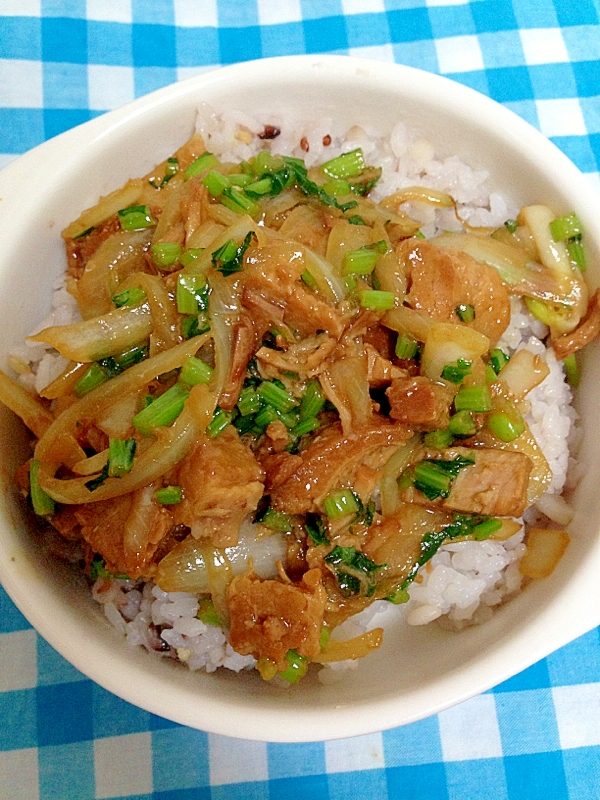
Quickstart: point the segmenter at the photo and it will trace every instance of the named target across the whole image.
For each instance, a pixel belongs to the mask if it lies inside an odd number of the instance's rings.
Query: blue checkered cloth
[[[90,800],[95,797],[128,800],[268,800],[365,800],[401,798],[408,800],[589,800],[600,797],[600,640],[596,629],[498,687],[435,717],[394,730],[348,740],[309,744],[281,745],[231,740],[178,726],[122,702],[81,675],[40,638],[0,588],[0,800]],[[411,65],[448,76],[489,95],[513,110],[546,134],[597,184],[600,159],[600,9],[596,0],[267,0],[0,0],[0,166],[50,137],[157,88],[220,65],[269,56],[325,52],[348,54]]]

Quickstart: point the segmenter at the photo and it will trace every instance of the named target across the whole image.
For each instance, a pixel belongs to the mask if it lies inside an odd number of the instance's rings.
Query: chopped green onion
[[[189,389],[181,384],[177,383],[157,398],[148,406],[133,417],[132,424],[139,432],[145,435],[151,435],[154,428],[168,426],[177,418],[183,409],[186,400],[189,394]]]
[[[329,176],[336,179],[342,179],[357,175],[363,171],[366,167],[363,154],[362,149],[358,148],[357,149],[341,155],[324,163],[321,167],[322,171]]]
[[[260,411],[262,404],[261,400],[253,386],[246,386],[241,392],[238,399],[237,404],[240,414],[244,417],[258,413]]]
[[[508,362],[510,358],[505,352],[498,348],[493,348],[490,353],[490,363],[496,375],[500,372],[500,371]]]
[[[443,369],[441,375],[443,379],[456,384],[461,383],[465,377],[471,373],[472,361],[459,358],[454,364],[447,364]]]
[[[497,375],[494,369],[490,363],[485,363],[485,375],[486,383],[492,384],[497,380]]]
[[[222,205],[239,214],[248,214],[255,217],[259,212],[259,208],[255,201],[247,195],[241,190],[236,187],[233,187],[224,189],[221,195],[221,201]]]
[[[406,334],[400,334],[397,339],[395,349],[396,356],[401,360],[411,360],[415,358],[419,350],[418,342],[414,339]]]
[[[431,431],[425,434],[423,440],[425,446],[437,449],[444,449],[450,446],[454,438],[452,434],[447,428],[443,430],[439,430]]]
[[[475,310],[473,305],[469,304],[459,304],[455,310],[457,315],[462,322],[467,323],[474,321],[475,317]]]
[[[190,355],[180,371],[180,380],[191,387],[199,384],[208,384],[213,374],[213,368],[200,359]]]
[[[396,605],[407,603],[410,599],[410,595],[406,589],[399,586],[393,593],[384,599]]]
[[[297,405],[295,398],[291,395],[283,388],[272,382],[264,381],[258,387],[257,392],[261,399],[278,411],[285,413],[289,411]]]
[[[43,516],[48,516],[54,514],[55,510],[55,501],[40,487],[38,479],[38,472],[41,464],[39,460],[32,459],[30,463],[29,477],[30,479],[30,493],[33,509],[36,515]]]
[[[422,231],[418,230],[413,236],[413,238],[421,239],[425,239],[426,238]]]
[[[580,374],[575,352],[563,359],[567,382],[572,388],[576,388],[579,386],[580,378]]]
[[[109,378],[119,374],[130,367],[142,361],[148,357],[149,349],[145,344],[144,346],[134,347],[129,350],[124,352],[119,355],[102,359],[97,363],[105,370]]]
[[[178,276],[176,294],[177,309],[180,314],[197,314],[201,311],[208,311],[208,297],[210,290],[206,278],[202,275],[189,275],[180,273]]]
[[[315,279],[311,273],[307,269],[302,273],[301,278],[305,285],[313,291],[318,291],[318,285]]]
[[[430,461],[424,460],[415,465],[415,479],[414,483],[415,487],[424,493],[430,499],[435,499],[440,496],[445,497],[449,495],[452,483],[452,476],[447,474],[445,471]]]
[[[105,562],[100,554],[95,553],[90,564],[90,579],[95,582],[99,578],[103,578],[124,580],[128,580],[129,576],[125,574],[116,574],[112,573],[106,569]]]
[[[201,314],[185,316],[181,322],[181,331],[184,338],[189,339],[206,332],[210,330],[210,323],[206,314],[200,313]]]
[[[325,397],[322,391],[320,383],[317,379],[311,379],[307,385],[304,393],[301,399],[299,411],[301,420],[304,420],[316,417],[323,409],[325,402]]]
[[[82,376],[74,385],[74,392],[77,397],[81,397],[96,388],[109,379],[107,372],[98,363],[93,362]]]
[[[326,527],[321,517],[316,514],[308,514],[304,526],[307,534],[310,539],[313,546],[317,546],[330,543],[327,534]]]
[[[475,386],[461,387],[456,395],[454,400],[456,411],[459,412],[464,410],[476,412],[486,412],[492,410],[492,403],[490,391],[487,385]]]
[[[166,162],[164,178],[158,186],[153,180],[148,181],[155,189],[161,189],[179,172],[179,164],[178,159],[174,157],[169,157]]]
[[[73,237],[73,241],[81,239],[85,237],[91,233],[94,230],[95,226],[91,226],[86,229],[79,234]]]
[[[152,217],[148,206],[144,205],[136,205],[118,211],[118,215],[121,228],[126,231],[140,230],[155,225],[155,221]]]
[[[352,188],[349,182],[343,179],[332,179],[325,183],[323,188],[330,196],[337,197],[351,194]]]
[[[310,417],[301,421],[291,430],[292,434],[298,437],[304,435],[320,428],[320,423],[318,419],[314,417]]]
[[[230,187],[230,183],[227,177],[214,170],[210,170],[202,179],[202,183],[205,185],[209,192],[213,197],[217,197],[221,196],[224,190]]]
[[[335,574],[340,590],[345,597],[361,593],[369,597],[375,592],[375,573],[386,565],[378,565],[364,554],[353,547],[345,547],[335,546],[332,551],[325,556],[324,560],[330,567]]]
[[[395,296],[392,292],[373,290],[363,290],[358,292],[358,296],[360,304],[363,308],[373,310],[388,310],[394,307],[395,301]]]
[[[196,176],[204,170],[217,166],[219,163],[217,158],[210,152],[207,151],[202,154],[185,169],[184,174],[185,178],[188,179]]]
[[[448,429],[454,436],[467,437],[473,436],[477,431],[477,426],[472,415],[471,411],[463,410],[453,415],[450,419]]]
[[[223,624],[211,598],[203,598],[199,600],[199,607],[196,617],[208,625],[221,628]]]
[[[243,257],[251,242],[255,235],[251,230],[245,237],[241,245],[238,246],[235,240],[231,239],[226,242],[222,246],[212,253],[212,266],[224,275],[230,275],[243,269]]]
[[[518,438],[525,430],[526,426],[521,417],[516,415],[512,418],[503,412],[494,412],[489,415],[487,421],[487,427],[497,438],[504,442],[511,442]]]
[[[355,514],[359,511],[359,506],[356,498],[353,492],[349,489],[343,489],[331,493],[323,500],[323,505],[325,512],[330,519],[337,519],[350,514]]]
[[[171,485],[155,491],[153,496],[157,503],[164,505],[172,505],[180,503],[183,499],[183,495],[181,486]]]
[[[248,195],[256,197],[267,195],[273,190],[273,181],[268,176],[246,185],[245,190]]]
[[[206,431],[210,438],[216,438],[227,426],[231,421],[232,417],[232,413],[224,410],[219,407],[218,406],[214,413],[213,418],[206,428]]]
[[[181,254],[181,246],[179,243],[171,242],[159,242],[151,246],[151,250],[154,263],[161,268],[165,268],[175,265]]]
[[[581,241],[581,237],[575,237],[567,242],[567,248],[571,259],[577,266],[581,272],[586,272],[586,262],[585,251]]]
[[[573,212],[557,218],[550,223],[550,230],[554,240],[558,242],[568,240],[582,235],[583,231],[583,227],[577,215]]]
[[[143,289],[136,287],[131,288],[120,292],[112,297],[112,301],[118,309],[125,306],[133,306],[140,303],[146,299],[146,294]]]
[[[179,259],[180,264],[184,267],[188,267],[195,263],[203,252],[204,248],[192,248],[182,253]]]
[[[90,492],[94,491],[102,485],[109,476],[109,465],[107,461],[99,475],[85,482],[85,486]]]
[[[297,684],[307,673],[309,660],[307,657],[299,655],[296,650],[291,649],[286,654],[286,658],[288,662],[288,666],[283,672],[279,673],[279,676],[288,682],[293,685]]]
[[[349,217],[348,216],[347,220],[350,224],[362,226],[365,226],[366,224],[364,220],[361,216],[357,215],[353,215]]]
[[[281,421],[290,430],[294,428],[298,423],[298,418],[297,414],[291,412],[287,414],[276,409],[272,405],[268,405],[255,416],[254,421],[256,430],[262,433],[272,422]]]
[[[346,276],[351,274],[368,275],[372,273],[377,262],[378,254],[373,250],[363,247],[354,251],[345,252],[342,267],[342,275]]]
[[[495,518],[491,518],[472,527],[472,533],[476,540],[483,540],[489,538],[489,536],[499,530],[502,526],[501,520]]]
[[[255,521],[274,531],[285,532],[292,532],[294,527],[292,517],[288,514],[269,507],[261,517]]]
[[[252,176],[247,174],[241,173],[236,173],[234,174],[230,174],[227,176],[231,186],[244,187],[252,183]]]
[[[324,650],[327,646],[330,640],[331,636],[331,629],[324,624],[323,625],[320,635],[319,639],[319,643],[321,650]]]
[[[344,277],[344,284],[348,292],[353,292],[357,287],[357,280],[354,276],[351,275]]]
[[[136,450],[136,441],[133,437],[129,439],[109,438],[108,477],[120,477],[131,470]]]
[[[413,485],[415,476],[414,473],[414,467],[409,467],[401,474],[397,481],[399,490],[403,491],[409,488]]]
[[[512,234],[515,233],[518,227],[518,223],[517,220],[513,219],[509,219],[505,221],[504,225],[508,231]]]

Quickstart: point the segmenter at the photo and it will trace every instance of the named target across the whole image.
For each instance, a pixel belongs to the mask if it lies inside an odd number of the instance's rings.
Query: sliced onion
[[[0,371],[0,402],[6,406],[23,420],[25,424],[37,437],[41,437],[54,421],[54,416],[45,406],[22,386],[12,379],[2,371]]]
[[[489,338],[475,330],[464,325],[456,325],[449,323],[435,323],[429,331],[421,357],[421,370],[430,379],[436,381],[440,379],[443,370],[446,365],[455,363],[459,358],[470,362],[488,352],[490,345]]]
[[[312,659],[315,663],[325,664],[338,661],[355,660],[366,656],[380,647],[383,640],[383,628],[375,628],[352,639],[343,641],[330,640],[325,649],[316,657]]]
[[[550,373],[549,367],[540,355],[535,355],[526,349],[522,349],[516,353],[498,373],[498,380],[503,380],[516,400],[521,400],[534,388],[540,384]]]
[[[82,319],[87,320],[109,312],[114,309],[112,298],[117,292],[119,284],[131,273],[143,268],[143,254],[150,241],[148,229],[138,231],[121,231],[111,236],[103,242],[89,259],[79,280],[75,282],[75,296]]]
[[[169,293],[164,283],[159,277],[140,272],[136,272],[128,277],[119,287],[119,291],[134,287],[141,288],[146,294],[152,317],[151,356],[175,345],[180,341],[177,331],[178,314],[174,300]]]
[[[353,355],[344,357],[332,363],[319,376],[323,391],[328,400],[333,403],[338,411],[345,436],[355,432],[368,425],[372,418],[372,404],[369,391],[368,372],[368,359],[366,353],[362,355]]]
[[[64,239],[75,238],[91,227],[96,227],[120,210],[135,204],[141,197],[144,187],[143,179],[129,180],[125,186],[101,198],[98,204],[86,210],[61,233]]]
[[[149,302],[137,306],[121,308],[95,318],[69,325],[49,327],[34,335],[27,337],[27,341],[43,342],[52,346],[64,357],[70,360],[80,362],[91,362],[121,353],[143,343],[149,337],[152,330],[152,318]]]
[[[406,334],[420,342],[425,342],[430,331],[435,322],[435,320],[424,313],[410,308],[406,306],[399,306],[392,309],[385,314],[382,319],[382,323],[387,327],[400,333]]]
[[[109,478],[98,488],[92,492],[85,487],[88,478],[56,479],[55,474],[59,465],[55,463],[42,462],[38,472],[39,485],[56,501],[67,504],[79,504],[110,499],[129,493],[146,486],[163,475],[181,461],[210,421],[216,402],[214,395],[208,391],[207,386],[199,385],[193,388],[182,412],[170,427],[156,429],[156,440],[141,454],[135,458],[132,470],[119,478]]]
[[[305,263],[308,270],[317,284],[318,290],[327,298],[339,302],[344,299],[347,293],[346,285],[340,275],[335,271],[333,267],[326,259],[307,247],[301,246],[304,252]]]
[[[128,395],[145,389],[149,382],[161,375],[179,367],[204,344],[212,337],[209,332],[183,343],[159,355],[141,362],[118,376],[91,391],[60,414],[39,440],[36,447],[36,458],[43,462],[48,461],[62,463],[59,453],[63,441],[76,433],[78,420],[93,420],[102,417],[112,407]],[[83,457],[83,450],[78,460]]]

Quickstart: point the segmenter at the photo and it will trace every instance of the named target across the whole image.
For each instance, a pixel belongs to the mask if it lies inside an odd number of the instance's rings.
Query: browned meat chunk
[[[427,241],[410,239],[399,243],[397,250],[400,259],[404,261],[410,274],[410,290],[405,301],[413,308],[423,311],[436,320],[458,324],[460,321],[455,309],[461,304],[472,305],[475,311],[475,319],[469,326],[489,337],[493,346],[506,329],[510,318],[510,303],[508,293],[498,273],[492,268],[478,262],[463,252],[444,250]]]
[[[299,249],[287,243],[274,242],[257,249],[247,258],[243,275],[244,286],[247,290],[256,291],[271,303],[283,307],[285,323],[297,329],[303,337],[325,330],[337,338],[342,334],[346,321],[345,317],[330,304],[305,287],[300,279],[305,269],[304,259]]]
[[[585,318],[573,332],[565,334],[554,341],[552,345],[558,359],[563,359],[571,355],[584,347],[600,334],[600,289],[598,289],[590,300]]]
[[[417,430],[427,430],[446,429],[449,423],[449,409],[453,399],[451,392],[444,386],[433,382],[424,376],[395,378],[390,386],[385,392],[390,402],[390,417]]]
[[[107,569],[116,574],[126,574],[132,578],[152,576],[156,567],[151,560],[159,543],[166,535],[172,526],[171,514],[166,508],[155,503],[142,502],[147,489],[141,489],[136,492],[109,500],[90,503],[74,507],[73,514],[77,523],[80,527],[80,536],[90,545],[94,552],[99,553],[105,560]],[[140,530],[141,537],[135,548],[125,546],[126,531],[131,528]],[[68,538],[72,538],[74,530],[71,530]],[[57,526],[60,532],[64,535],[61,526]],[[138,514],[140,525],[136,524]]]
[[[527,506],[527,491],[529,479],[533,464],[524,453],[507,451],[498,449],[475,449],[456,447],[441,451],[435,451],[428,455],[429,458],[452,461],[458,456],[473,459],[476,463],[462,468],[452,483],[449,496],[431,501],[418,490],[413,487],[402,492],[402,499],[450,511],[497,516],[520,517]]]
[[[405,371],[393,364],[386,358],[382,356],[370,345],[366,345],[365,348],[368,360],[367,371],[367,379],[370,386],[376,388],[381,388],[388,385],[395,379],[405,376]]]
[[[255,510],[263,491],[264,473],[248,447],[241,442],[235,428],[229,426],[215,439],[203,438],[181,463],[172,482],[182,487],[184,498],[180,504],[172,507],[176,523],[189,526],[195,538],[208,537],[217,548],[237,545],[240,524],[246,515]]]
[[[248,314],[241,314],[238,322],[234,329],[232,361],[228,378],[219,398],[219,406],[226,410],[231,410],[237,402],[244,380],[247,366],[256,346],[257,339],[252,320]]]
[[[256,659],[266,658],[276,663],[279,671],[283,671],[287,666],[286,653],[294,648],[299,654],[310,658],[317,656],[320,651],[320,637],[326,600],[326,594],[321,582],[321,570],[315,569],[305,573],[300,584],[285,583],[275,580],[262,580],[254,574],[244,574],[233,579],[227,590],[227,603],[231,619],[230,642],[235,651],[243,655],[252,654]]]
[[[336,487],[350,484],[358,467],[364,462],[376,469],[384,463],[398,447],[410,438],[411,432],[402,425],[392,424],[383,417],[374,416],[373,423],[358,434],[345,437],[339,422],[330,426],[312,440],[310,444],[296,459],[294,472],[283,481],[277,482],[276,475],[270,472],[269,477],[272,504],[276,508],[291,514],[299,514],[319,510],[319,505],[327,494]]]

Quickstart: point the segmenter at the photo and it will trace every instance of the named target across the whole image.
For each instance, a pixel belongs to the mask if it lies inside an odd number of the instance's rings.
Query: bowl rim
[[[266,741],[293,742],[324,740],[370,733],[412,722],[443,710],[494,686],[600,623],[600,610],[587,608],[567,624],[556,624],[549,606],[540,615],[534,629],[554,630],[551,641],[542,636],[530,642],[530,626],[514,635],[509,649],[512,659],[508,665],[506,648],[492,649],[474,664],[466,664],[462,676],[450,675],[437,682],[434,692],[427,688],[415,691],[410,699],[404,696],[367,701],[368,715],[357,715],[357,704],[337,707],[326,721],[318,708],[295,709],[294,730],[289,730],[289,708],[260,707],[260,732],[247,724],[253,713],[250,695],[235,710],[208,692],[202,696],[203,709],[196,703],[181,703],[181,687],[166,685],[160,675],[149,672],[144,661],[124,651],[112,655],[112,667],[107,675],[103,660],[107,654],[106,645],[90,636],[84,619],[71,619],[72,629],[84,637],[85,649],[68,643],[53,623],[53,613],[65,614],[65,606],[43,587],[28,566],[10,560],[10,548],[0,535],[0,579],[10,597],[39,633],[78,669],[109,691],[155,714],[189,726],[224,735]],[[572,181],[585,204],[599,200],[593,187],[559,149],[525,121],[491,99],[449,79],[408,66],[335,55],[299,55],[256,60],[214,69],[158,90],[55,137],[9,163],[0,173],[0,196],[19,198],[27,177],[35,174],[37,182],[59,180],[64,165],[59,155],[68,152],[68,163],[83,155],[89,147],[122,130],[137,119],[177,99],[198,103],[203,88],[238,81],[266,78],[276,73],[300,79],[305,70],[326,69],[329,75],[343,82],[354,69],[384,83],[392,76],[409,81],[428,96],[440,95],[458,105],[457,114],[467,119],[475,109],[486,118],[484,127],[506,126],[508,142],[524,151],[535,164],[553,163],[553,172],[560,173],[564,181]],[[600,548],[596,546],[593,557],[579,570],[579,580],[590,599],[600,599],[595,577],[600,566]],[[40,598],[23,592],[23,581],[35,581],[42,593]],[[0,206],[0,241],[9,228],[4,202]],[[167,708],[168,701],[179,701],[176,714]],[[575,611],[579,597],[566,597]]]

